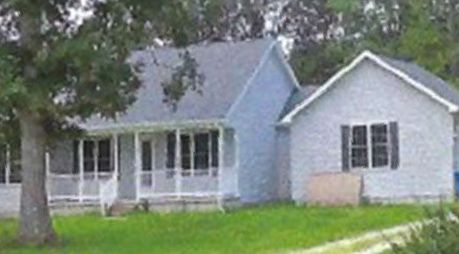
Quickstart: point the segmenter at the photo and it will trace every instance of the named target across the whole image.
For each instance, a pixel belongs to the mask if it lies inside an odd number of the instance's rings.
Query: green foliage
[[[429,219],[420,226],[414,227],[412,228],[410,233],[404,240],[404,244],[393,244],[393,253],[398,254],[444,254],[459,253],[459,210],[457,207],[453,209],[442,208],[435,212],[430,212],[428,217]]]
[[[301,83],[310,83],[321,84],[332,75],[334,71],[338,69],[364,49],[369,49],[373,51],[395,57],[400,57],[412,60],[445,79],[459,86],[458,80],[459,74],[459,48],[457,44],[459,31],[459,26],[455,25],[459,22],[459,10],[449,1],[415,0],[380,0],[372,1],[371,9],[368,5],[368,1],[352,1],[328,0],[329,10],[321,16],[340,16],[340,18],[328,24],[329,28],[339,27],[344,31],[341,36],[329,37],[309,43],[306,47],[302,47],[294,53],[292,62]],[[337,48],[343,49],[335,56]]]

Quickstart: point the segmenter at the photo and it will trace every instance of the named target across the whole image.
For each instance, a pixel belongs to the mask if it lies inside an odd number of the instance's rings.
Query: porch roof
[[[239,42],[235,43],[231,42],[192,46],[189,51],[198,64],[198,72],[203,74],[205,78],[204,85],[199,89],[203,92],[188,91],[179,102],[175,111],[168,105],[164,103],[164,96],[162,84],[170,79],[174,71],[172,67],[180,65],[180,50],[169,48],[161,49],[154,51],[140,51],[133,54],[133,62],[142,62],[144,70],[141,75],[142,85],[138,92],[137,101],[124,113],[115,120],[110,120],[94,117],[79,125],[88,131],[127,127],[133,127],[146,124],[153,125],[173,124],[179,122],[206,122],[224,119],[231,107],[242,93],[266,55],[273,47],[275,41],[271,39],[262,39],[253,41]]]

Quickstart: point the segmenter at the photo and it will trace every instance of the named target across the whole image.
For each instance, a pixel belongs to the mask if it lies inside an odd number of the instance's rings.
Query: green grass
[[[31,254],[42,253],[50,254],[61,253],[71,254],[94,253],[108,253],[112,254],[125,253],[181,253],[185,254],[230,253],[273,253],[310,247],[330,241],[357,235],[367,231],[386,228],[422,218],[424,211],[422,207],[408,206],[369,206],[357,208],[336,208],[298,207],[291,205],[272,205],[263,207],[242,209],[224,214],[216,212],[210,213],[190,213],[156,214],[137,213],[118,219],[108,219],[95,215],[60,217],[54,219],[54,224],[60,238],[60,243],[53,247],[21,247],[13,242],[18,223],[14,220],[0,220],[0,253],[14,254],[19,253]]]

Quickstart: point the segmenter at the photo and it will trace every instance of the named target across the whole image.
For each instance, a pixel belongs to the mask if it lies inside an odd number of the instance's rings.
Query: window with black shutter
[[[390,167],[393,169],[397,169],[399,164],[399,151],[398,126],[396,122],[388,123],[379,123],[363,125],[345,126],[341,126],[342,144],[342,160],[343,170],[346,171],[350,168],[375,168]]]

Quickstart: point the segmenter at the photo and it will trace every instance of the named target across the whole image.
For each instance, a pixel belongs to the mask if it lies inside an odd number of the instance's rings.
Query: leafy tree
[[[135,0],[88,0],[84,2],[79,0],[57,0],[43,1],[21,0],[5,0],[0,3],[0,112],[3,122],[8,126],[7,121],[16,122],[20,126],[21,140],[22,187],[19,237],[22,242],[40,244],[54,241],[56,237],[50,218],[45,189],[45,165],[44,161],[46,148],[59,136],[77,129],[74,120],[84,120],[93,115],[112,118],[119,112],[123,112],[135,99],[135,93],[140,84],[136,75],[142,66],[127,62],[131,51],[152,44],[153,40],[159,38],[172,45],[182,47],[199,38],[193,25],[196,17],[189,7],[196,1],[162,0],[149,1]],[[181,94],[193,82],[175,82],[180,80],[195,81],[200,79],[196,72],[178,68],[178,75],[174,76],[174,89],[168,90],[173,101],[180,99],[172,91],[177,91]],[[184,68],[195,67],[192,60],[185,54]]]

